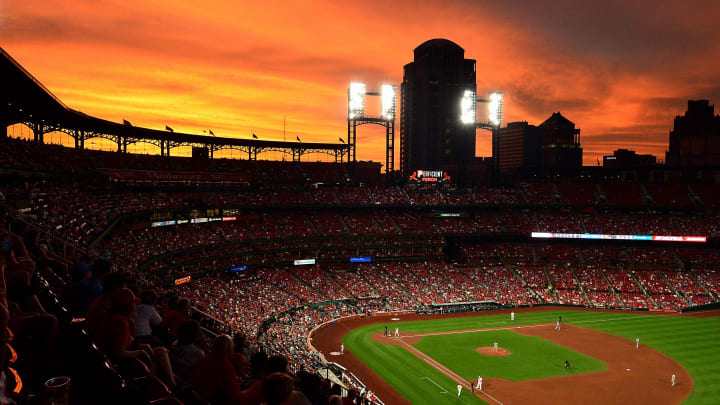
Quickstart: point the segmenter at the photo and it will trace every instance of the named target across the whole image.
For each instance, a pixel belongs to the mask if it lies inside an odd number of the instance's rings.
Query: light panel
[[[381,117],[385,120],[389,121],[393,121],[395,117],[396,109],[396,91],[395,86],[383,84],[381,88],[382,109],[382,113]]]
[[[461,122],[465,124],[476,124],[476,95],[474,91],[470,90],[465,90],[460,104],[461,108]]]
[[[488,113],[489,123],[494,126],[499,127],[502,125],[503,113],[503,97],[502,93],[495,92],[490,94],[488,106]]]
[[[348,92],[348,120],[356,119],[364,117],[365,113],[365,102],[366,88],[365,84],[361,83],[351,83]]]

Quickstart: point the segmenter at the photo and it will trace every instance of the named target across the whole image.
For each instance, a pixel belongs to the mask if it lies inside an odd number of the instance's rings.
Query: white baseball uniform
[[[396,328],[395,331],[395,336],[398,337],[399,337],[399,328]]]
[[[344,344],[341,344],[341,354],[345,353],[344,352]]]
[[[462,387],[459,383],[457,386],[458,394],[459,397],[461,395]]]
[[[671,379],[671,384],[672,386],[676,385],[676,375],[674,374],[672,374]]]
[[[480,375],[478,378],[477,388],[476,386],[476,388],[481,391],[482,389],[482,385],[483,379]]]
[[[511,321],[514,321],[515,316],[514,312],[511,312]]]
[[[638,339],[637,337],[635,341],[636,343],[636,348],[639,348],[639,340],[640,342],[639,336]]]
[[[496,341],[493,346],[493,350],[494,352],[498,352],[498,344]]]

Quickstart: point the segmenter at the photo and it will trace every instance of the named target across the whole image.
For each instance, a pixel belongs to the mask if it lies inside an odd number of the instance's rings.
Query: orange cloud
[[[662,157],[674,116],[683,113],[687,98],[720,99],[720,36],[711,17],[720,14],[720,5],[714,3],[683,11],[679,20],[674,1],[648,3],[654,11],[613,1],[569,6],[562,1],[526,2],[403,1],[383,2],[286,1],[269,3],[210,0],[173,3],[135,0],[94,2],[47,0],[28,0],[0,5],[0,44],[69,106],[103,118],[156,128],[168,126],[196,134],[210,128],[220,136],[250,137],[253,132],[265,139],[283,139],[283,116],[288,139],[334,142],[346,136],[346,88],[349,81],[361,80],[371,86],[402,81],[402,66],[411,61],[413,48],[434,36],[451,39],[466,49],[466,57],[478,60],[478,89],[501,90],[505,95],[505,122],[524,120],[538,124],[558,109],[581,128],[586,164],[594,164],[597,157],[623,146]],[[364,127],[359,133],[358,158],[384,161],[384,132]],[[489,135],[478,131],[478,155],[490,155]]]

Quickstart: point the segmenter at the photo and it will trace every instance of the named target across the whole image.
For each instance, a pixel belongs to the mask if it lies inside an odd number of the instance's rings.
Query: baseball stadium
[[[0,404],[142,404],[165,405],[240,404],[494,404],[716,404],[720,395],[720,221],[720,172],[708,148],[705,165],[614,167],[561,166],[582,156],[579,128],[558,112],[532,130],[555,138],[537,158],[557,165],[510,173],[505,142],[528,123],[502,126],[503,93],[476,90],[473,60],[463,59],[460,46],[442,38],[418,45],[402,86],[350,83],[347,89],[347,135],[338,143],[238,138],[147,128],[91,116],[67,106],[4,49],[0,56],[0,119],[7,130],[0,134],[0,201],[2,340]],[[419,82],[424,60],[447,57],[460,71],[473,71],[470,90],[453,85],[438,98],[459,105],[441,157],[430,156],[432,139],[433,117],[408,118],[425,95]],[[701,124],[685,122],[709,110],[707,146],[720,139],[720,120],[707,100],[690,100],[686,116],[677,116],[669,145],[684,144],[682,130]],[[357,160],[355,151],[365,124],[382,126],[387,151],[385,163]],[[489,130],[494,157],[483,160],[461,154],[476,144],[454,136]],[[400,122],[400,171],[394,168],[396,117]],[[364,99],[379,96],[382,111],[372,112]],[[132,153],[139,143],[156,152]],[[396,114],[396,96],[403,99],[402,113]]]

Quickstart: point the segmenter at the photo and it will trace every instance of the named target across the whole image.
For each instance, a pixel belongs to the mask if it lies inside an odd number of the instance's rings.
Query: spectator
[[[226,335],[220,335],[216,339],[213,345],[212,352],[199,361],[192,371],[190,380],[192,386],[202,398],[215,404],[229,404],[238,401],[242,396],[241,388],[234,368],[231,362],[231,356],[233,352],[233,343],[231,338]]]
[[[175,383],[169,359],[167,350],[161,347],[153,349],[146,345],[136,344],[132,338],[134,322],[135,300],[134,294],[128,288],[118,288],[111,295],[110,306],[101,319],[96,328],[91,331],[101,349],[115,362],[120,362],[130,359],[138,359],[144,362],[148,367],[153,368],[158,377],[170,387],[174,387]]]
[[[262,393],[265,400],[265,404],[270,405],[276,405],[285,404],[293,391],[293,381],[291,377],[284,373],[278,373],[272,373],[265,378],[262,383]]]
[[[153,339],[153,328],[161,325],[162,319],[155,307],[157,299],[157,293],[151,288],[140,293],[140,303],[137,307],[136,314],[136,329],[135,333],[136,339],[149,342],[154,341],[160,342],[157,339]]]
[[[80,286],[77,313],[83,315],[87,313],[93,301],[102,295],[103,289],[102,282],[106,275],[110,273],[111,265],[107,260],[101,259],[97,259],[91,267],[92,276],[81,281]]]
[[[181,298],[177,303],[175,307],[166,314],[162,323],[170,332],[173,336],[177,336],[179,327],[186,321],[192,319],[190,318],[191,312],[191,304],[189,300],[185,298]]]
[[[194,367],[201,360],[205,357],[205,352],[194,344],[199,339],[201,331],[198,322],[190,320],[183,323],[178,330],[178,340],[171,345],[170,352],[170,357],[173,370],[182,380],[189,381]]]
[[[268,376],[274,373],[286,373],[287,369],[287,360],[284,356],[277,355],[268,357],[263,370],[263,379],[253,384],[250,388],[243,392],[243,403],[249,405],[259,405],[266,401],[262,389],[263,382]]]

